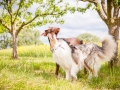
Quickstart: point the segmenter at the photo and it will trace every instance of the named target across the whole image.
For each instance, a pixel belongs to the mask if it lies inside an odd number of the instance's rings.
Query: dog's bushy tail
[[[100,58],[105,61],[110,61],[113,56],[114,56],[116,49],[116,45],[115,41],[111,35],[108,35],[102,39],[102,53],[99,53]]]

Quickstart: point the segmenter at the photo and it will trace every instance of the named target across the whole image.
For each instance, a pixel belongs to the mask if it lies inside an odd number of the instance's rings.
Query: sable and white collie
[[[73,37],[69,38],[57,38],[58,39],[56,40],[62,39],[67,42],[70,47],[72,45],[83,44],[83,41]],[[60,28],[56,27],[50,27],[42,33],[41,36],[47,36],[48,34],[49,33],[57,35],[56,36],[56,38],[58,34],[60,30]],[[59,69],[59,66],[56,62],[56,67],[55,74],[57,77]],[[86,73],[86,69],[84,69],[85,74]],[[51,50],[53,53],[52,49],[52,47]],[[50,46],[51,47],[51,43]],[[48,38],[48,40],[49,40],[49,39]],[[50,44],[50,41],[49,42]],[[77,62],[76,61],[76,63],[77,63]]]
[[[77,73],[79,69],[78,68],[78,64],[76,64],[76,63],[72,57],[71,52],[72,52],[70,47],[69,46],[66,42],[65,40],[61,39],[57,39],[55,33],[54,33],[50,32],[52,33],[47,33],[47,36],[49,40],[52,52],[53,52],[53,57],[56,63],[62,67],[62,68],[66,73],[66,78],[67,80],[71,80],[74,79],[72,78],[77,79]]]
[[[102,47],[99,46],[95,44],[91,43],[79,45],[76,45],[72,46],[72,54],[74,58],[76,58],[77,61],[79,65],[78,65],[80,70],[84,68],[82,67],[86,67],[89,72],[89,74],[88,78],[92,78],[92,74],[93,75],[96,77],[98,76],[98,72],[100,68],[101,64],[101,61],[110,61],[112,57],[113,57],[116,50],[116,44],[112,36],[111,35],[107,35],[104,39],[103,37],[102,43]]]
[[[68,80],[72,80],[72,77],[76,79],[77,79],[77,76],[76,75],[78,71],[78,66],[72,57],[71,53],[71,49],[65,41],[61,39],[62,40],[57,40],[55,46],[53,48],[53,57],[56,63],[60,65],[66,73],[66,79]]]

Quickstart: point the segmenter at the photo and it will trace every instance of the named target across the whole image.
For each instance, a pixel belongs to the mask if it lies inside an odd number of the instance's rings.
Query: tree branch
[[[7,28],[10,33],[10,28],[4,23],[2,19],[0,19],[0,23],[6,28]]]
[[[13,21],[13,23],[14,23],[16,19],[21,6],[21,4],[23,0],[21,0],[19,4],[19,6],[17,10],[17,12]]]
[[[23,27],[28,24],[35,20],[38,16],[37,14],[36,16],[27,22],[25,23],[24,21],[19,28],[18,28],[16,33],[18,36],[18,34]]]
[[[27,9],[24,9],[24,13],[23,11],[21,17],[18,21],[17,19],[16,25],[18,25],[21,20],[22,22],[23,17],[26,15],[27,11]]]
[[[119,13],[119,9],[116,5],[114,8],[114,14],[113,15],[114,19],[118,18]]]
[[[11,16],[12,16],[11,12],[12,12],[10,5],[11,5],[11,0],[10,1],[6,0],[5,0],[6,4],[5,3],[4,6],[5,8],[5,4],[7,7],[5,9],[7,10],[10,15]]]
[[[120,9],[118,5],[118,0],[116,0],[116,2],[114,2],[114,0],[113,1],[113,7],[114,5],[113,17],[115,19],[117,19],[119,14],[119,9]]]
[[[36,19],[39,15],[36,15],[35,17],[24,24],[24,26],[30,23]]]
[[[105,14],[106,16],[107,14],[107,9],[105,5],[105,0],[101,0],[101,2],[102,8]]]
[[[27,22],[23,22],[19,28],[18,28],[16,33],[18,36],[18,34],[23,27],[27,25],[33,21],[38,17],[40,16],[51,15],[58,15],[63,13],[63,11],[56,14],[54,14],[54,11],[50,13],[45,13],[38,15],[34,16],[34,18],[33,18]],[[64,11],[65,11],[65,10],[64,9]]]
[[[98,3],[98,0],[78,0],[81,1],[86,2],[87,1],[95,4]]]
[[[107,21],[108,27],[111,25],[112,21],[112,0],[107,0],[107,14],[108,12],[107,16],[107,20],[108,22]]]
[[[92,3],[98,8],[96,9],[99,15],[103,21],[107,24],[107,17],[103,11],[100,4],[98,0],[78,0],[81,1],[87,1]]]
[[[120,29],[120,16],[118,19],[118,25]]]
[[[35,20],[38,16],[51,15],[55,15],[62,14],[62,12],[56,14],[52,13],[44,13],[40,15],[37,15],[33,18],[27,22],[23,24],[25,25],[22,26],[24,26],[30,23]]]
[[[12,32],[13,28],[13,26],[12,28],[13,22],[12,9],[12,1],[11,0],[7,1],[9,0],[5,0],[6,4],[6,6],[4,5],[5,8],[10,16],[11,29]]]

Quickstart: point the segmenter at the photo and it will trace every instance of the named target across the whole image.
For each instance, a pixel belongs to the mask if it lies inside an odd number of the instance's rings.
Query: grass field
[[[49,49],[49,46],[45,45],[36,46],[32,45],[33,46],[28,46],[18,47],[19,58],[18,60],[14,60],[11,58],[11,54],[12,50],[10,49],[4,50],[0,50],[0,90],[120,90],[120,67],[119,65],[111,69],[108,68],[107,63],[102,65],[102,66],[99,72],[99,77],[97,78],[93,78],[90,80],[87,79],[88,73],[86,76],[82,71],[78,73],[78,80],[76,81],[69,81],[65,80],[65,72],[60,68],[59,76],[57,78],[54,74],[55,70],[55,63],[52,57],[52,55]]]

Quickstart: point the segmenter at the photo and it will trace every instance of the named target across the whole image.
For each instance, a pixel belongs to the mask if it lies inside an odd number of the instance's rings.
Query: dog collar
[[[57,48],[53,48],[53,50],[51,47],[51,51],[53,52],[59,48],[66,49],[60,45],[62,44],[60,44]]]

